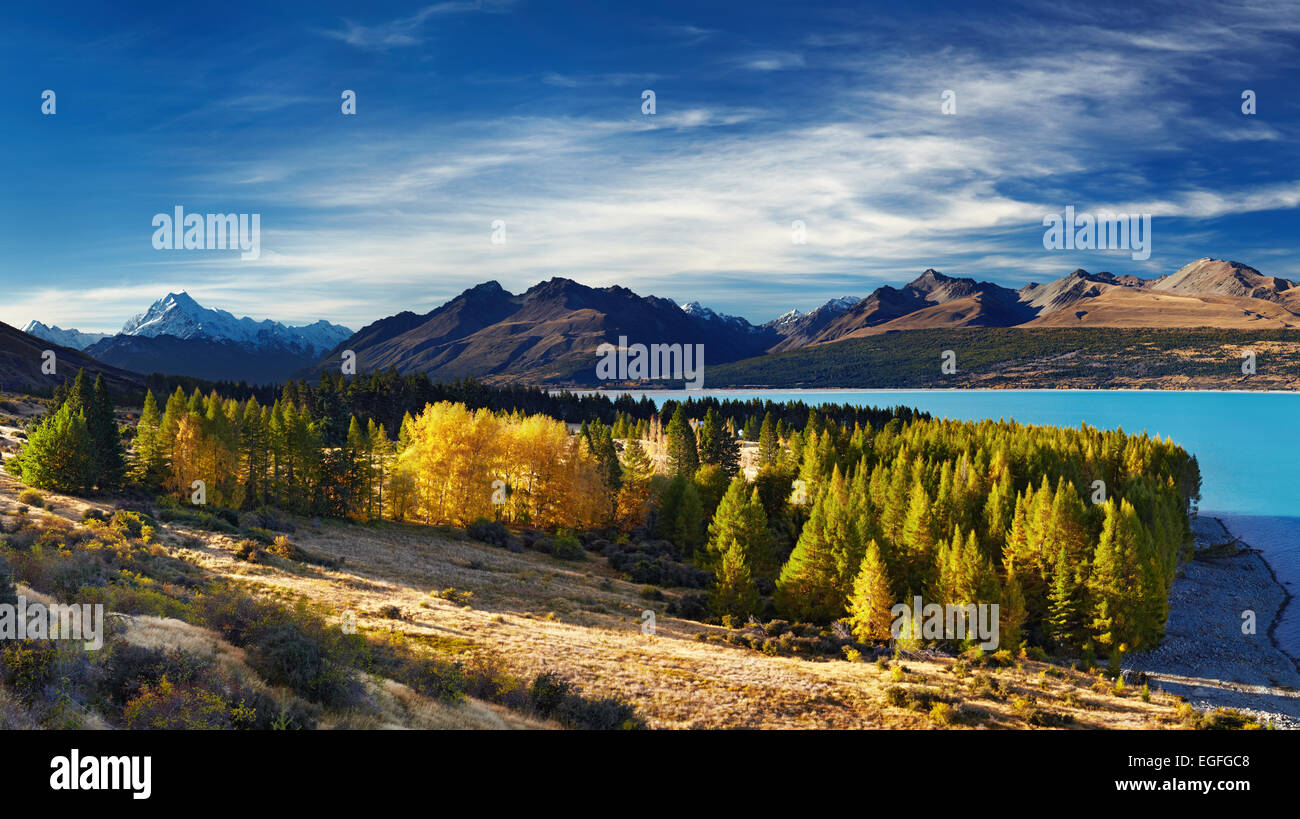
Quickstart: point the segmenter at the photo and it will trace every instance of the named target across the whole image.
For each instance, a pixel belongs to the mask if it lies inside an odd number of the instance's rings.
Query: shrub
[[[604,698],[589,700],[576,693],[571,683],[548,671],[538,675],[529,687],[528,694],[533,710],[542,717],[555,719],[567,727],[578,729],[599,730],[637,729],[645,727],[644,721],[637,716],[633,705],[616,698]]]
[[[123,712],[123,725],[132,729],[218,729],[231,727],[230,716],[226,703],[217,694],[197,686],[177,687],[165,676],[155,685],[145,684],[138,696],[127,704]]]
[[[449,587],[437,593],[438,597],[458,605],[465,606],[471,605],[473,595],[473,591],[455,589],[454,587]]]
[[[499,521],[494,521],[481,517],[473,521],[466,529],[467,535],[473,539],[496,546],[505,546],[509,538],[509,533],[505,526]]]
[[[709,617],[711,613],[707,596],[702,594],[686,594],[670,602],[667,608],[668,613],[686,619],[701,621]]]
[[[433,659],[409,659],[395,676],[420,694],[438,699],[445,702],[455,702],[465,698],[468,680],[463,670],[454,663]]]
[[[255,540],[249,539],[245,539],[236,544],[234,552],[234,557],[239,560],[255,563],[260,563],[265,552]]]
[[[44,506],[44,497],[39,491],[29,488],[20,492],[17,498],[18,502],[26,505],[40,507]]]
[[[952,725],[956,717],[956,713],[952,706],[945,702],[937,702],[932,705],[930,712],[930,718],[936,724],[945,727]]]
[[[572,693],[572,685],[552,672],[547,671],[539,674],[533,681],[529,688],[529,698],[534,711],[547,718],[556,711],[565,698]]]
[[[57,659],[57,649],[52,641],[26,639],[18,641],[6,641],[0,648],[0,679],[22,698],[30,699],[38,695],[54,678]]]
[[[275,534],[269,530],[259,527],[244,527],[243,532],[248,538],[257,542],[265,546],[270,546],[275,542],[276,538]]]
[[[281,558],[305,563],[306,553],[290,541],[290,540],[285,534],[274,537],[271,546],[266,550],[271,554]]]
[[[329,706],[345,706],[354,703],[358,693],[354,672],[330,661],[327,647],[321,635],[292,621],[273,625],[260,635],[250,656],[251,664],[271,685],[282,685],[309,700]]]
[[[17,604],[17,594],[16,585],[13,578],[13,572],[10,565],[3,555],[0,555],[0,605],[6,604],[13,605]]]
[[[585,552],[578,538],[571,534],[565,534],[557,537],[553,542],[551,554],[556,557],[563,560],[577,561],[585,559]]]
[[[885,700],[888,705],[917,711],[930,712],[936,703],[944,702],[943,698],[934,690],[922,687],[905,688],[902,686],[894,685],[888,687],[885,692]]]
[[[785,620],[776,619],[768,622],[763,627],[766,634],[770,636],[777,637],[789,631],[792,624]]]
[[[153,523],[153,519],[136,511],[120,509],[114,512],[109,524],[114,530],[128,537],[139,538],[145,525]]]
[[[906,690],[900,686],[895,685],[889,687],[885,690],[884,697],[886,704],[896,707],[906,708],[908,704],[908,698]]]

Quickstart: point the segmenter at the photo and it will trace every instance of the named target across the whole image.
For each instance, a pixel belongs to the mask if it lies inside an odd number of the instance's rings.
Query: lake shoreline
[[[1199,517],[1195,527],[1197,557],[1182,566],[1170,592],[1170,607],[1165,639],[1155,649],[1126,657],[1124,668],[1144,672],[1152,687],[1183,696],[1197,709],[1234,708],[1282,728],[1300,729],[1300,663],[1280,644],[1275,631],[1293,597],[1262,553],[1232,534],[1218,517]],[[1261,634],[1256,630],[1243,634],[1244,614],[1249,611],[1270,624]],[[1235,544],[1240,549],[1226,554],[1225,544]]]

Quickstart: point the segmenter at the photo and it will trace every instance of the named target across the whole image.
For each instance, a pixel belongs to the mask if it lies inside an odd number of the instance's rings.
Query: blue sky
[[[453,2],[316,3],[274,11],[261,4],[32,4],[8,11],[0,40],[0,285],[0,321],[20,326],[31,318],[78,329],[112,330],[166,292],[184,289],[205,305],[294,323],[326,318],[355,328],[403,309],[427,311],[475,283],[494,278],[515,292],[555,275],[708,305],[755,321],[908,280],[927,267],[1015,286],[1082,268],[1158,276],[1202,256],[1236,259],[1274,275],[1300,280],[1300,6],[1292,2],[1108,4],[951,3]],[[1152,213],[1152,257],[1135,262],[1126,251],[1046,251],[1042,218],[1071,205],[1082,211]],[[155,251],[151,219],[179,205],[189,212],[260,213],[262,257],[244,262],[236,251]],[[356,116],[339,111],[345,88],[357,93]],[[56,114],[40,113],[44,89],[56,91]],[[492,221],[506,222],[506,244],[491,243]],[[790,241],[794,219],[807,225],[806,244]],[[1241,113],[1245,89],[1256,93],[1257,114]],[[956,93],[956,114],[940,111],[945,89]],[[656,114],[641,113],[645,89],[656,94]]]

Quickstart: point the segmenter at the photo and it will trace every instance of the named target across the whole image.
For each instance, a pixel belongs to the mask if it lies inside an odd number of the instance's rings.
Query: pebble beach
[[[1156,649],[1126,658],[1124,668],[1146,673],[1152,688],[1184,696],[1191,705],[1202,710],[1224,707],[1237,709],[1284,729],[1300,729],[1300,669],[1274,640],[1273,627],[1290,596],[1261,555],[1232,535],[1217,517],[1199,517],[1195,527],[1197,557],[1182,566],[1170,593],[1170,607],[1165,639]],[[1253,630],[1249,626],[1249,611],[1254,613]]]

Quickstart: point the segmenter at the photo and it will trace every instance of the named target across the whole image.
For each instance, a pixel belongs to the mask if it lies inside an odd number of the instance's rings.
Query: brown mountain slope
[[[859,338],[894,331],[954,327],[1006,327],[1019,325],[1024,319],[1023,313],[1009,305],[1003,300],[985,293],[976,294],[929,306],[884,323],[851,331],[840,338]]]
[[[1113,287],[1093,297],[1078,301],[1066,308],[1042,315],[1024,324],[1028,327],[1073,327],[1077,326],[1151,328],[1178,328],[1211,327],[1226,329],[1300,329],[1300,313],[1295,312],[1286,305],[1260,299],[1223,296],[1186,295],[1133,288]]]
[[[1153,290],[1187,295],[1243,297],[1278,302],[1285,300],[1284,293],[1296,285],[1291,281],[1262,274],[1258,270],[1237,262],[1215,259],[1206,257],[1190,263],[1168,277],[1152,285]]]
[[[553,278],[515,296],[492,281],[471,289],[424,316],[405,313],[372,324],[345,341],[319,364],[320,368],[336,367],[342,350],[354,350],[361,372],[394,368],[402,372],[425,372],[437,379],[472,377],[493,381],[521,379],[594,384],[598,345],[625,337],[630,344],[704,344],[706,362],[730,361],[760,353],[781,337],[773,330],[753,327],[746,322],[711,321],[692,316],[667,299],[640,296],[623,287],[592,288],[567,279]]]
[[[110,390],[117,392],[137,389],[143,386],[144,378],[138,374],[105,364],[78,350],[59,346],[21,331],[7,324],[0,323],[0,389],[18,392],[41,393],[52,389],[60,383],[75,377],[79,369],[84,368],[91,377],[103,374]],[[55,373],[48,375],[42,372],[43,354],[46,350],[54,352]]]
[[[1038,317],[1071,307],[1081,301],[1095,298],[1116,288],[1127,287],[1142,288],[1146,283],[1131,276],[1121,278],[1105,272],[1093,274],[1081,269],[1077,269],[1068,275],[1044,285],[1036,284],[1028,285],[1019,291],[1021,300],[1030,307],[1036,309]]]
[[[1033,317],[1033,312],[1021,306],[1017,292],[988,282],[978,282],[973,279],[950,277],[928,268],[919,277],[900,289],[887,286],[879,288],[829,325],[812,339],[812,343],[825,343],[842,339],[876,334],[891,329],[911,329],[940,326],[1012,326]],[[904,318],[909,320],[893,325]]]

